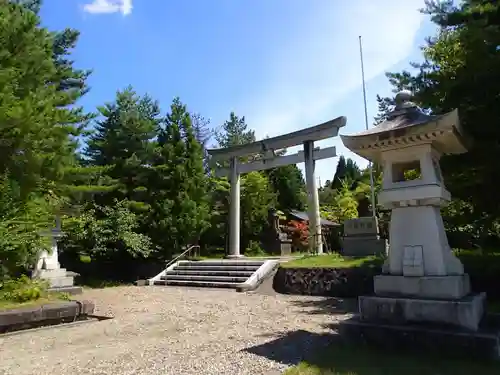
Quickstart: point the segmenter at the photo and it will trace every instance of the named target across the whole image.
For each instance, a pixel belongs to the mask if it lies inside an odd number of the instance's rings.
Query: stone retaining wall
[[[29,306],[8,310],[0,311],[0,334],[9,332],[38,327],[36,326],[51,325],[71,321],[75,321],[80,318],[84,318],[94,313],[95,306],[93,302],[89,301],[62,301],[60,302],[55,302],[38,306]]]
[[[328,296],[344,298],[353,298],[359,296],[373,293],[373,276],[381,272],[377,267],[370,268],[366,267],[346,268],[286,268],[280,267],[274,277],[273,284],[273,288],[276,292],[286,294],[314,295],[319,296]]]

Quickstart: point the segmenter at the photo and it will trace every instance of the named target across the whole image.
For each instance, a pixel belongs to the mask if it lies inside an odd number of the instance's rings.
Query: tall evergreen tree
[[[335,189],[339,189],[342,185],[342,180],[345,176],[346,172],[346,161],[345,156],[341,155],[338,162],[334,176],[332,183],[332,188]]]
[[[38,15],[39,12],[42,4],[42,0],[9,0],[12,4],[16,4],[22,6],[27,9]]]
[[[245,117],[239,117],[233,112],[230,113],[230,118],[222,125],[222,129],[215,131],[214,135],[219,147],[223,148],[237,145],[241,145],[253,142],[256,140],[254,131],[248,129],[248,126],[245,121]]]
[[[84,92],[77,90],[61,90],[62,81],[80,74],[71,68],[71,63],[67,62],[64,68],[58,62],[67,53],[67,49],[54,51],[55,35],[38,25],[40,21],[36,14],[24,7],[4,0],[0,0],[0,20],[2,47],[0,62],[3,71],[0,77],[0,136],[2,140],[0,147],[2,155],[0,162],[0,173],[7,173],[20,184],[20,193],[25,195],[42,187],[56,192],[65,175],[65,168],[75,162],[76,139],[81,133],[88,118],[78,106],[70,108]],[[83,87],[85,77],[81,77]]]
[[[152,187],[150,194],[150,223],[151,237],[159,250],[159,257],[164,259],[169,257],[173,252],[178,251],[184,246],[197,241],[202,233],[208,226],[209,210],[207,187],[207,177],[204,170],[202,149],[195,136],[190,115],[185,106],[177,97],[171,105],[171,110],[166,118],[165,125],[161,128],[158,138],[158,145],[152,167],[149,180]]]
[[[141,208],[147,199],[148,181],[149,168],[152,162],[154,146],[154,139],[162,121],[158,103],[148,96],[139,97],[133,88],[129,87],[117,93],[115,102],[107,104],[99,109],[102,119],[96,123],[95,129],[88,142],[86,153],[93,165],[100,166],[105,166],[109,168],[107,173],[116,183],[116,188],[114,192],[106,195],[105,200],[99,203],[104,204],[110,204],[115,199],[121,200],[126,199],[137,208]]]
[[[210,123],[210,120],[205,118],[201,114],[197,113],[192,113],[191,115],[194,134],[196,139],[199,143],[202,149],[204,167],[208,171],[209,167],[208,160],[209,154],[208,156],[207,147],[208,143],[212,136],[212,132],[209,127]]]
[[[339,159],[334,177],[332,183],[332,189],[341,189],[343,180],[348,180],[352,183],[361,176],[361,172],[359,168],[353,160],[349,158],[346,160],[344,156],[340,156]]]
[[[53,225],[53,214],[60,204],[71,175],[68,171],[77,165],[76,155],[77,137],[81,135],[89,117],[75,102],[86,92],[85,81],[89,73],[76,70],[68,56],[78,37],[78,32],[69,29],[61,33],[54,33],[41,26],[38,14],[40,1],[14,1],[0,0],[0,99],[0,191],[0,214],[2,243],[0,247],[0,258],[2,262],[2,278],[13,272],[13,267],[26,267],[31,263],[41,247],[39,230]]]

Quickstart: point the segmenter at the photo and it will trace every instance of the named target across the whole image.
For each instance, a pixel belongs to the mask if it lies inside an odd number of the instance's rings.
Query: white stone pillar
[[[238,171],[238,161],[236,157],[232,157],[230,163],[230,190],[229,223],[229,246],[227,258],[239,258],[243,255],[240,254],[240,175]]]
[[[314,141],[307,141],[303,143],[304,149],[304,156],[306,180],[308,193],[308,199],[309,233],[310,238],[309,243],[309,247],[310,251],[319,254],[323,254],[323,247],[321,231],[321,223],[319,207],[319,199],[315,173],[315,161],[313,156],[314,150]]]

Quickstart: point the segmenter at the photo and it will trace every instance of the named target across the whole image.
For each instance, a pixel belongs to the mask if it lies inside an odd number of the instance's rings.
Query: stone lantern
[[[469,276],[465,274],[462,263],[453,254],[448,243],[440,210],[451,198],[443,180],[439,164],[440,156],[448,154],[466,153],[457,110],[438,116],[428,115],[411,102],[411,93],[404,91],[397,94],[395,108],[384,122],[373,128],[355,135],[342,135],[341,139],[346,147],[358,155],[383,166],[383,185],[378,197],[378,203],[391,210],[389,255],[383,267],[382,275],[374,276],[374,296],[363,296],[359,298],[360,319],[366,321],[413,322],[445,323],[476,331],[484,311],[485,294],[471,294]]]
[[[71,294],[78,294],[82,293],[82,288],[74,285],[74,279],[77,274],[60,267],[58,255],[58,240],[65,235],[64,234],[61,229],[61,221],[59,216],[56,216],[55,221],[55,228],[41,234],[48,237],[51,239],[51,251],[43,250],[39,255],[38,260],[35,265],[32,276],[35,278],[46,280],[49,285],[49,291],[54,292],[63,292]]]

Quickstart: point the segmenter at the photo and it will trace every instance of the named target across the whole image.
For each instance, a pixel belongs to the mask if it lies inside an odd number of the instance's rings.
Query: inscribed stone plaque
[[[360,218],[352,219],[344,221],[344,236],[365,236],[369,235],[374,236],[378,235],[378,226],[377,219],[372,217],[364,217]]]
[[[403,276],[424,276],[423,250],[423,246],[404,246],[403,263]]]

